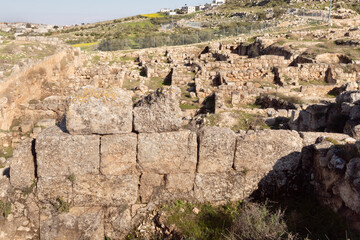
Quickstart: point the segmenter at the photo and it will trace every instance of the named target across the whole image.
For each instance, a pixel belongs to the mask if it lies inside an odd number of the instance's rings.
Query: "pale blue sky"
[[[211,2],[211,0],[126,0],[59,0],[55,1],[51,0],[1,0],[0,15],[0,22],[26,22],[52,24],[65,25],[94,22],[105,20],[108,20],[140,14],[157,12],[161,8],[173,8],[180,7],[186,4],[191,5],[197,5]]]

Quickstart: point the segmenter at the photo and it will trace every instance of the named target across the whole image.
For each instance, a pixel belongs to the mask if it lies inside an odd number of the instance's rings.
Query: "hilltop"
[[[280,21],[291,20],[293,15],[289,14],[301,9],[313,10],[314,11],[319,10],[328,11],[329,4],[315,1],[305,2],[289,2],[280,0],[274,1],[245,1],[229,0],[223,5],[208,9],[204,11],[199,11],[189,14],[166,15],[166,13],[147,14],[101,22],[76,26],[66,29],[60,30],[47,34],[61,39],[68,44],[80,44],[78,46],[91,49],[97,46],[101,41],[100,50],[107,50],[132,49],[168,45],[179,45],[183,44],[207,41],[226,36],[233,36],[240,33],[245,33],[253,30],[265,28],[276,24]],[[359,4],[355,2],[353,3],[335,3],[333,10],[344,8],[360,11]]]

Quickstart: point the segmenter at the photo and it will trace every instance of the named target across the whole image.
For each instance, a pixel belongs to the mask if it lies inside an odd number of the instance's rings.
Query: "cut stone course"
[[[140,133],[138,137],[138,162],[143,172],[162,174],[177,173],[188,173],[195,172],[197,161],[197,145],[196,134],[188,130],[182,130],[184,131],[160,133]]]
[[[74,204],[77,206],[118,206],[134,204],[137,200],[138,192],[139,176],[135,175],[108,176],[98,175],[81,175],[76,177],[73,188],[74,198]]]
[[[49,128],[40,133],[36,141],[37,162],[38,166],[37,169],[38,173],[38,177],[48,177],[77,175],[88,174],[99,174],[99,149],[100,141],[99,136],[94,135],[90,136],[76,135],[70,135],[61,131],[57,126],[52,128]]]
[[[104,136],[101,137],[101,151],[100,172],[105,175],[117,175],[128,174],[136,172],[136,165],[137,135],[133,133],[129,134],[114,135]]]
[[[80,91],[74,96],[69,98],[68,101],[69,102],[66,114],[66,129],[72,134],[106,134],[129,133],[132,131],[132,120],[133,116],[132,111],[132,102],[131,95],[124,90],[119,88],[104,89],[87,86]]]
[[[40,232],[41,240],[69,239],[81,239],[96,240],[104,238],[104,217],[103,219],[104,212],[101,207],[72,207],[68,213],[62,213],[58,214],[54,213],[51,213],[52,206],[48,206],[47,208],[42,210],[40,218],[41,222]]]
[[[231,170],[233,165],[235,149],[236,137],[235,133],[231,130],[227,128],[213,127],[206,127],[200,130],[199,137],[199,160],[197,172],[201,173],[222,172]]]

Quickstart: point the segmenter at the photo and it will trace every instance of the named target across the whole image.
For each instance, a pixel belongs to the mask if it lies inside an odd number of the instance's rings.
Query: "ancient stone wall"
[[[302,148],[314,142],[319,134],[280,130],[270,130],[237,134],[228,128],[206,127],[196,131],[181,128],[181,112],[178,101],[180,90],[173,87],[160,89],[141,100],[133,107],[130,95],[126,91],[119,89],[100,89],[88,87],[69,99],[66,115],[66,128],[53,127],[42,131],[34,141],[24,142],[11,160],[10,175],[10,185],[3,179],[1,199],[11,201],[14,207],[10,217],[0,224],[0,235],[13,239],[20,236],[36,239],[100,239],[107,236],[113,239],[122,239],[151,207],[157,204],[179,199],[200,202],[218,203],[243,199],[251,194],[265,176],[272,176],[273,181],[283,185],[287,183],[287,176],[295,173],[300,165]]]

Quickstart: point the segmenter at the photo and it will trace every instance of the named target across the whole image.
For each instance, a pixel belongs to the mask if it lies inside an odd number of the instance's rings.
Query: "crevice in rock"
[[[201,136],[197,135],[197,156],[196,169],[196,173],[198,173],[199,162],[200,154],[200,137]]]
[[[235,139],[235,146],[234,150],[233,159],[232,169],[235,171],[236,171],[235,166],[236,151],[237,147],[237,141],[238,143],[236,136]]]
[[[33,139],[31,145],[31,151],[33,156],[34,166],[34,175],[36,179],[38,179],[38,175],[37,168],[38,167],[37,160],[36,145],[36,139]]]
[[[102,137],[100,136],[99,136],[99,172],[102,176],[101,168],[102,154],[102,149],[101,145],[102,141]]]

